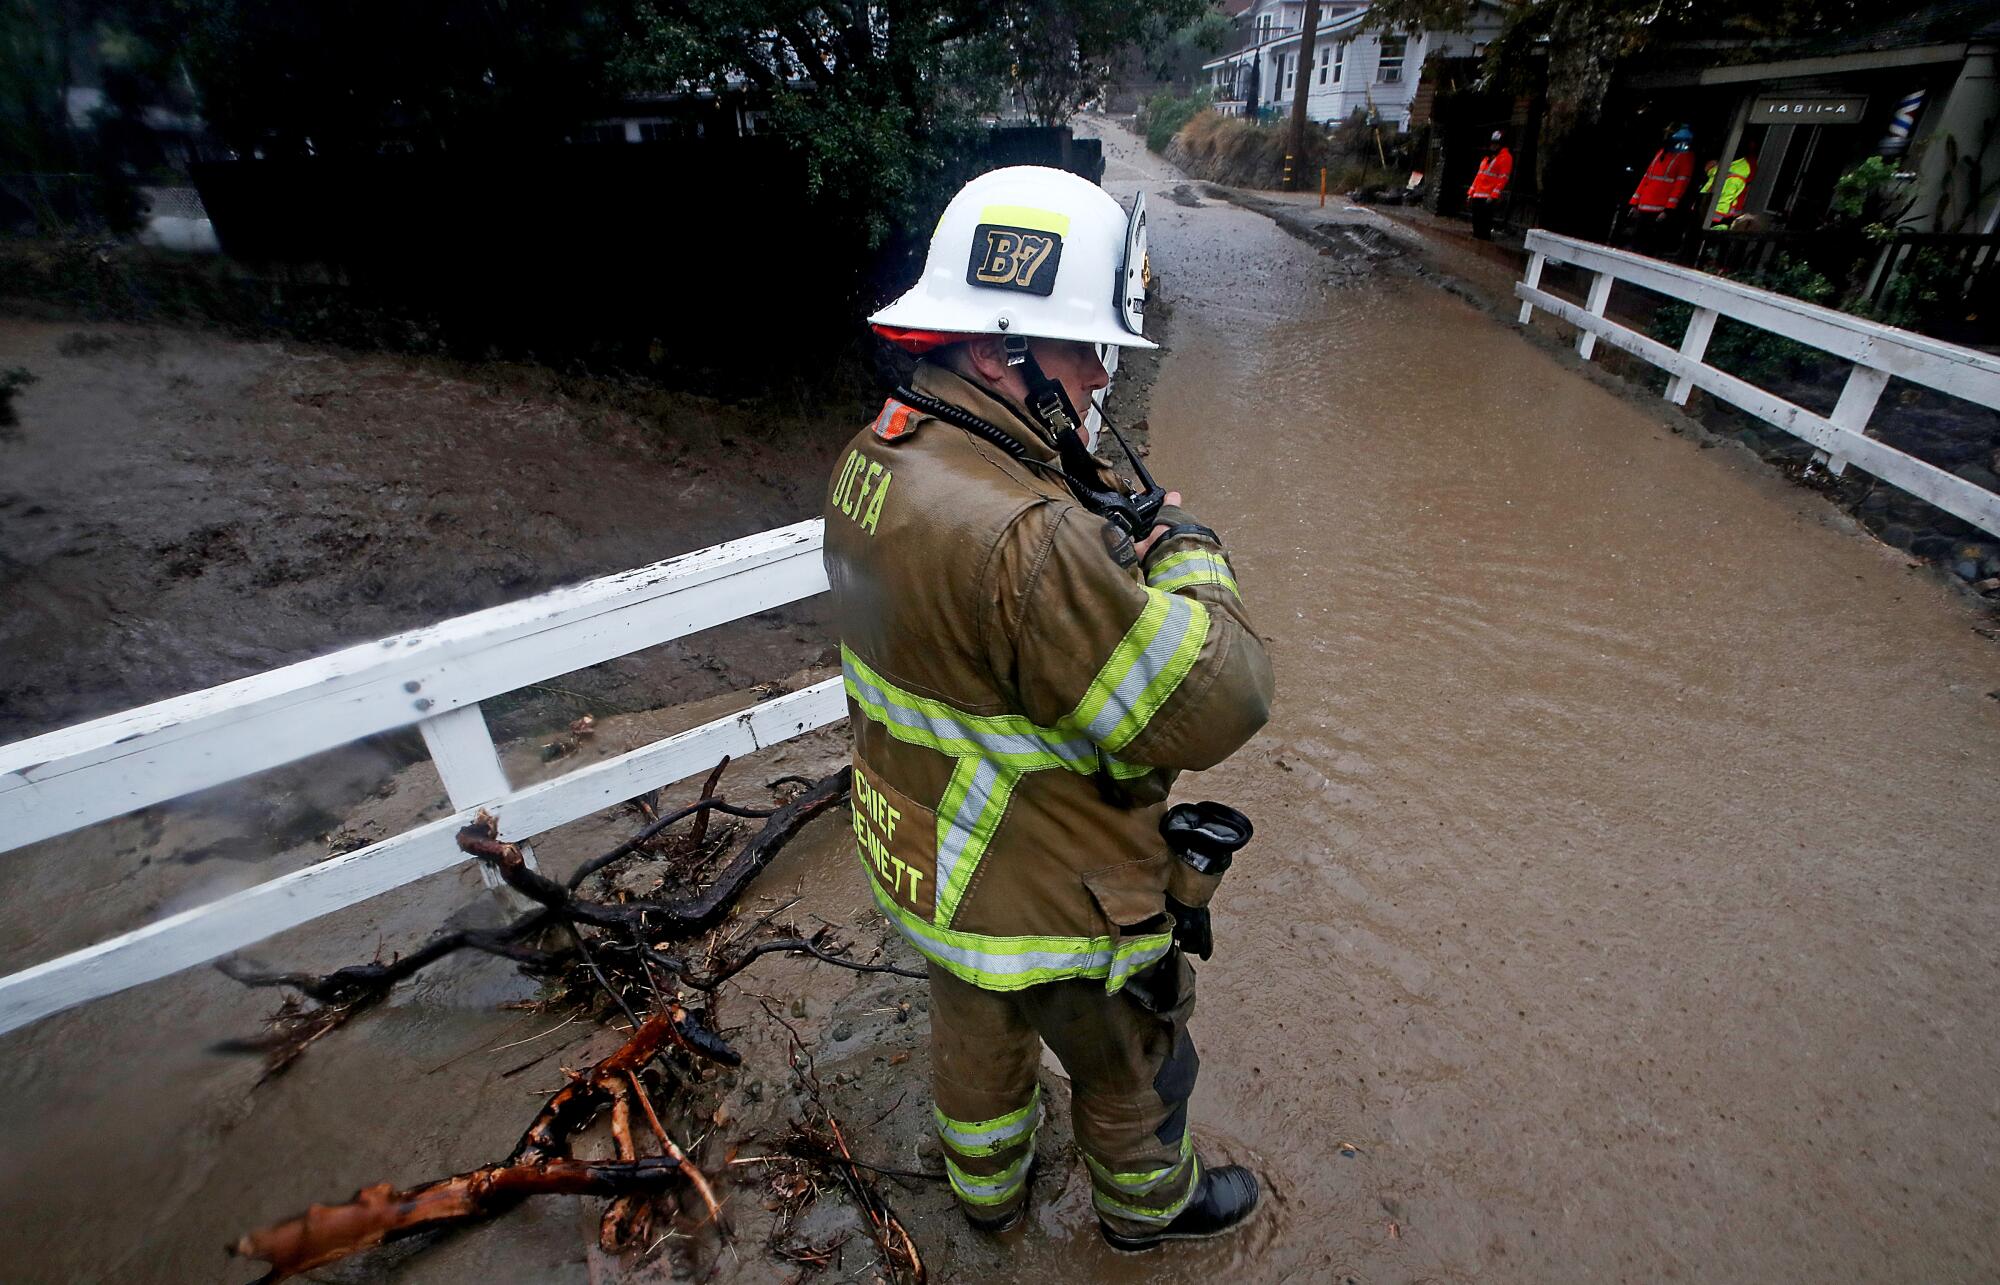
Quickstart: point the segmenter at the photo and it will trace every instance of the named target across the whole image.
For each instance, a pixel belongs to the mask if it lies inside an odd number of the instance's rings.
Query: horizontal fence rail
[[[724,754],[739,756],[846,717],[840,679],[831,679],[533,786],[514,790],[501,767],[478,701],[824,591],[821,520],[814,519],[0,747],[0,853],[414,722],[420,727],[455,814],[1,978],[0,1034],[89,1000],[169,975],[464,861],[454,834],[483,808],[495,814],[509,839],[524,840],[708,768]]]
[[[1664,397],[1682,406],[1696,387],[1783,429],[1816,448],[1836,474],[1850,463],[1988,532],[2000,535],[2000,495],[1866,435],[1866,424],[1891,376],[1991,408],[2000,408],[2000,361],[1986,354],[1647,257],[1536,229],[1525,240],[1531,259],[1514,293],[1522,302],[1519,319],[1525,326],[1539,307],[1578,328],[1578,354],[1588,361],[1598,339],[1641,358],[1672,375]],[[1725,317],[1777,334],[1854,363],[1834,409],[1824,417],[1704,362],[1705,350],[1718,318]],[[1604,316],[1612,287],[1619,280],[1692,305],[1695,310],[1678,350]],[[1584,305],[1577,305],[1539,288],[1547,263],[1571,264],[1592,274]]]
[[[403,726],[432,722],[484,699],[820,592],[826,588],[817,518],[473,614],[0,747],[0,852]]]

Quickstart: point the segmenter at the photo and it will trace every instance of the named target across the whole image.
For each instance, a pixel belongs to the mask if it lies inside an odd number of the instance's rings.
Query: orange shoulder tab
[[[913,432],[917,413],[915,409],[892,398],[886,401],[882,410],[871,426],[874,433],[884,441],[895,441]]]

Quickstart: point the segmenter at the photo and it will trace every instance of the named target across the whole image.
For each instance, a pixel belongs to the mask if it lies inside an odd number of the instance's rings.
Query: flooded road
[[[1151,397],[1153,470],[1222,532],[1279,676],[1276,718],[1236,759],[1181,786],[1249,811],[1259,835],[1217,899],[1217,957],[1201,968],[1195,1125],[1209,1156],[1252,1162],[1267,1176],[1268,1207],[1236,1238],[1139,1261],[1148,1278],[1173,1281],[1976,1280],[2000,1270],[2000,1008],[2000,840],[2000,655],[1967,602],[1735,448],[1705,451],[1451,295],[1389,272],[1360,282],[1259,215],[1219,202],[1174,203],[1175,178],[1120,131],[1107,131],[1112,191],[1146,189],[1173,333]],[[0,1279],[243,1280],[255,1273],[217,1251],[244,1228],[383,1179],[413,1183],[504,1153],[537,1103],[604,1038],[516,1008],[535,988],[505,967],[470,960],[409,986],[258,1089],[256,1064],[207,1052],[213,1040],[250,1033],[275,1002],[201,969],[52,1018],[0,1042],[0,1086],[19,1117],[0,1153]],[[264,864],[216,857],[204,832],[146,871],[130,868],[161,823],[129,817],[67,841],[57,883],[10,857],[0,927],[9,968],[324,855],[309,841]],[[1059,1162],[1037,1179],[1031,1226],[999,1244],[970,1237],[935,1187],[896,1194],[940,1280],[1119,1281],[1136,1271],[1097,1243],[1080,1164]],[[316,1280],[604,1280],[592,1210],[568,1198],[532,1202],[489,1227],[341,1265]],[[408,947],[439,922],[494,913],[462,868],[249,951],[276,966],[320,969]],[[923,1122],[922,1061],[822,1031],[831,1014],[816,995],[805,1039],[876,1077],[845,1089],[844,1118]],[[838,823],[787,851],[773,880],[843,924],[871,914]],[[353,827],[406,828],[445,807],[421,763],[386,779]],[[621,837],[630,820],[610,813],[536,845],[557,872]],[[744,782],[827,769],[841,748],[828,737],[743,765]],[[759,1017],[745,989],[724,1001],[755,1050],[785,1031]],[[661,735],[667,726],[606,724],[600,755]],[[553,771],[526,741],[508,750],[517,781]],[[877,1158],[910,1165],[885,1128],[864,1140]],[[750,1241],[723,1280],[762,1278]],[[662,1259],[627,1278],[667,1279]]]
[[[2000,870],[2000,657],[1967,602],[1734,449],[1705,452],[1444,292],[1391,278],[1365,288],[1323,289],[1316,254],[1260,217],[1214,202],[1187,209],[1123,131],[1108,130],[1113,191],[1148,187],[1155,259],[1175,306],[1173,345],[1152,396],[1154,472],[1223,534],[1280,679],[1275,721],[1234,760],[1181,786],[1250,812],[1259,836],[1217,901],[1218,957],[1201,972],[1199,1120],[1221,1148],[1262,1160],[1278,1197],[1270,1224],[1242,1245],[1189,1254],[1177,1277],[1324,1280],[1990,1279],[2000,1267],[2000,1010]]]

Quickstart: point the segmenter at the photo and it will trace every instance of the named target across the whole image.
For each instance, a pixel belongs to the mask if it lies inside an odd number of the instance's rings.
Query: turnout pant
[[[999,1219],[1024,1202],[1042,1107],[1037,1074],[1043,1041],[1056,1054],[1072,1082],[1074,1132],[1090,1171],[1096,1212],[1114,1231],[1140,1235],[1170,1222],[1187,1204],[1201,1176],[1186,1118],[1199,1064],[1186,1024],[1194,1003],[1194,970],[1177,950],[1111,995],[1100,978],[1059,981],[1007,993],[979,989],[931,965],[932,1073],[936,1116],[952,1188],[968,1212],[983,1219]]]

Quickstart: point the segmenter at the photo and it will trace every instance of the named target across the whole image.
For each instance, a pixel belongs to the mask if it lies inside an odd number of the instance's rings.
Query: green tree
[[[684,0],[671,6],[643,3],[619,64],[627,85],[644,89],[716,90],[747,84],[770,96],[773,127],[803,155],[813,190],[862,213],[875,240],[924,203],[952,139],[1011,90],[1023,95],[1038,120],[1058,124],[1102,85],[1109,56],[1124,46],[1164,41],[1205,7],[1203,0],[854,0],[815,3],[808,0]]]
[[[1209,11],[1205,0],[1009,0],[1004,5],[1005,43],[1011,57],[1013,82],[1032,115],[1043,125],[1063,125],[1081,104],[1101,92],[1109,76],[1111,61],[1120,51],[1135,48],[1148,55],[1164,49],[1178,33]]]

